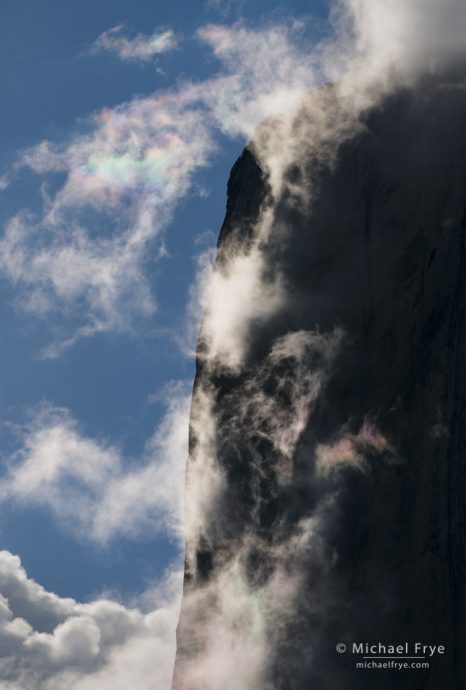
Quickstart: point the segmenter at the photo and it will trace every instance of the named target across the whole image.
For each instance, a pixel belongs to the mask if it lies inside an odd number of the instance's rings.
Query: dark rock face
[[[248,552],[250,582],[265,582],[272,568],[267,553],[279,534],[290,534],[301,519],[313,516],[326,489],[316,471],[316,448],[333,444],[343,431],[355,438],[368,419],[389,442],[391,453],[368,453],[365,473],[346,465],[338,473],[335,507],[319,530],[323,546],[318,559],[311,549],[299,561],[304,573],[300,586],[298,611],[272,643],[267,687],[285,690],[336,690],[392,688],[462,690],[466,685],[466,95],[464,84],[429,80],[414,89],[396,93],[364,117],[365,128],[340,146],[336,162],[313,177],[314,201],[304,210],[284,197],[274,209],[276,226],[287,227],[286,235],[266,246],[267,266],[286,277],[287,303],[274,317],[252,325],[248,368],[256,375],[272,343],[288,333],[303,330],[330,333],[338,326],[345,334],[341,351],[332,365],[324,391],[313,404],[312,413],[292,454],[290,482],[279,483],[271,460],[274,451],[265,438],[249,431],[246,418],[240,425],[234,396],[250,385],[247,372],[231,376],[209,372],[199,364],[198,384],[207,378],[216,391],[216,413],[221,431],[217,444],[217,455],[227,477],[221,510],[208,539],[198,546],[196,569],[188,563],[187,592],[195,590],[214,577],[221,553],[222,564],[234,552],[245,533],[254,533],[261,544]],[[268,187],[252,154],[247,150],[232,169],[226,220],[221,232],[221,248],[243,231],[246,243]],[[355,663],[363,658],[335,652],[338,642],[426,643],[446,645],[445,655],[432,657],[429,670],[356,670]],[[258,380],[287,408],[286,392],[277,388],[277,381],[292,361],[281,364]],[[179,635],[180,650],[186,645],[182,614]],[[308,362],[313,367],[320,355],[314,351]]]

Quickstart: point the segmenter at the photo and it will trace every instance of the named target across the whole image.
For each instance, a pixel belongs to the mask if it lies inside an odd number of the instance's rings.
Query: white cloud
[[[416,71],[430,69],[433,61],[448,59],[463,55],[465,50],[464,37],[466,30],[466,8],[462,0],[444,0],[440,2],[433,0],[346,0],[336,3],[336,7],[346,15],[354,32],[356,54],[370,60],[379,67],[385,68],[394,63],[398,69],[405,72],[412,70]]]
[[[206,357],[230,369],[237,369],[243,362],[247,346],[249,332],[252,324],[271,317],[285,304],[284,290],[279,275],[272,281],[264,278],[265,268],[264,256],[255,247],[252,251],[235,253],[224,265],[218,263],[211,271],[207,270],[201,277],[201,286],[204,290],[202,301],[205,305],[201,345],[205,347]]]
[[[173,571],[167,578],[163,593],[160,588],[148,612],[103,598],[84,604],[70,598],[64,599],[46,591],[26,574],[18,557],[6,551],[0,551],[0,673],[2,690],[61,690],[66,687],[70,690],[126,690],[131,687],[141,690],[170,690],[175,650],[175,635],[181,590],[181,573]]]
[[[312,552],[314,573],[318,568],[322,577],[316,584],[311,600],[305,603],[311,607],[317,606],[325,591],[328,564],[323,547],[322,529],[334,508],[334,495],[323,498],[312,517],[300,521],[292,532],[283,539],[278,538],[265,545],[259,537],[250,531],[236,542],[234,554],[216,569],[207,583],[192,589],[188,585],[184,593],[178,640],[179,645],[173,690],[189,690],[194,687],[215,690],[220,687],[230,690],[268,690],[270,686],[269,672],[277,645],[284,644],[287,631],[287,624],[298,616],[303,603],[300,594],[308,573],[306,558]],[[258,564],[258,571],[263,567],[269,575],[255,583],[248,562],[250,553],[261,554],[263,562]]]
[[[150,35],[138,34],[133,38],[129,38],[122,33],[124,28],[121,24],[104,32],[97,38],[92,47],[94,53],[103,51],[114,52],[123,60],[135,61],[137,60],[148,61],[153,59],[157,55],[173,50],[177,44],[177,40],[173,31],[169,30],[157,31]]]
[[[158,428],[146,446],[143,457],[132,461],[125,459],[120,449],[101,440],[86,437],[65,409],[47,407],[38,413],[29,427],[24,431],[21,448],[10,458],[6,474],[0,481],[0,501],[41,506],[53,512],[62,527],[76,533],[79,537],[105,544],[116,537],[137,538],[162,531],[180,537],[182,532],[183,510],[183,489],[186,459],[188,451],[188,424],[190,393],[186,386],[172,384],[167,411]]]
[[[271,27],[256,32],[243,27],[205,27],[200,33],[224,66],[217,77],[103,111],[90,119],[87,132],[58,147],[46,142],[23,154],[22,163],[41,175],[62,174],[64,180],[56,193],[44,198],[44,213],[38,220],[22,213],[10,222],[0,247],[0,267],[20,292],[25,308],[45,313],[82,311],[84,323],[68,341],[100,331],[128,329],[134,315],[151,316],[155,307],[143,263],[180,200],[189,193],[195,171],[212,159],[217,131],[249,138],[264,119],[252,145],[273,186],[248,250],[234,251],[209,274],[203,265],[197,302],[206,308],[207,365],[239,371],[244,364],[251,323],[276,315],[286,296],[279,274],[272,283],[266,276],[264,247],[282,229],[274,225],[273,202],[282,192],[287,164],[304,162],[311,152],[331,161],[339,143],[354,132],[361,112],[378,102],[379,96],[445,49],[450,19],[440,26],[434,42],[418,37],[417,20],[427,29],[445,18],[432,4],[428,21],[419,15],[420,3],[348,0],[338,33],[343,42],[304,50],[296,28]],[[174,408],[137,465],[129,469],[118,447],[84,436],[66,412],[57,409],[37,420],[26,432],[22,451],[15,457],[1,487],[2,500],[32,501],[50,508],[61,520],[102,543],[117,535],[136,536],[161,524],[179,525],[183,469],[179,459],[186,442],[187,400]],[[0,618],[10,650],[0,670],[6,683],[21,682],[21,690],[78,690],[168,687],[173,652],[174,620],[172,609],[143,614],[109,601],[83,605],[53,596],[28,579],[11,555],[0,558]],[[180,682],[203,684],[207,689],[248,690],[261,688],[271,644],[294,609],[303,558],[311,548],[319,561],[319,524],[324,524],[335,500],[330,488],[311,519],[299,524],[291,537],[268,546],[274,573],[263,588],[248,583],[243,562],[250,550],[249,533],[238,545],[236,556],[217,570],[210,585],[186,597],[188,639],[197,650],[187,655]],[[267,364],[290,359],[297,376],[278,381],[294,399],[288,408],[270,396],[261,397],[263,371],[244,388],[258,410],[254,416],[246,398],[237,401],[236,432],[264,433],[277,455],[276,468],[285,483],[289,477],[289,463],[323,379],[322,371],[299,367],[300,357],[322,351],[324,343],[295,334],[276,344]],[[188,557],[191,563],[197,540],[206,537],[222,498],[225,480],[216,451],[218,423],[214,391],[204,384],[195,391],[192,425],[193,444],[186,501]],[[386,442],[369,428],[317,450],[319,466],[338,468],[344,460],[359,464],[359,448],[379,449]],[[341,78],[340,85],[305,98],[307,92],[327,77]],[[88,214],[99,213],[98,232],[88,223]],[[447,2],[448,18],[459,5]],[[288,187],[298,202],[302,190]],[[412,53],[404,48],[408,37],[415,49]],[[32,619],[48,620],[45,630]],[[1,586],[5,580],[12,593]]]
[[[189,577],[186,582],[178,635],[178,652],[173,690],[191,690],[194,686],[210,690],[268,690],[275,662],[289,642],[288,636],[296,621],[312,612],[316,615],[315,639],[320,635],[319,618],[325,618],[326,606],[333,606],[332,569],[338,561],[338,551],[327,541],[326,529],[338,516],[342,467],[349,464],[358,469],[369,468],[369,459],[393,460],[394,452],[390,442],[373,424],[365,420],[356,434],[342,428],[335,441],[314,447],[302,437],[305,430],[313,430],[310,422],[314,410],[325,397],[325,386],[344,343],[344,332],[337,329],[329,333],[297,331],[276,339],[264,360],[242,368],[240,377],[231,377],[229,383],[217,392],[209,381],[219,373],[207,367],[197,384],[193,401],[191,458],[188,467],[186,495],[186,555]],[[278,512],[272,529],[263,528],[261,513],[264,503],[297,490],[297,475],[307,467],[309,506],[296,507],[298,518]],[[197,552],[210,550],[211,562],[207,579],[197,571]],[[236,517],[231,498],[241,485],[239,504],[240,516]],[[307,658],[311,661],[314,650],[310,639]],[[247,478],[247,487],[240,484],[238,475]],[[236,461],[241,469],[236,473],[233,465]],[[312,588],[308,585],[312,571]]]
[[[101,111],[90,120],[88,133],[76,137],[68,144],[54,146],[46,142],[24,153],[20,162],[39,174],[59,172],[65,176],[63,184],[53,196],[45,199],[43,216],[39,219],[24,211],[11,219],[0,242],[0,268],[16,289],[18,302],[29,312],[42,315],[69,317],[81,324],[72,336],[45,351],[47,356],[54,356],[80,338],[111,330],[121,333],[132,329],[137,320],[153,316],[156,307],[144,266],[157,258],[157,240],[179,201],[189,190],[194,170],[205,163],[213,149],[213,143],[202,113],[189,106],[189,96],[173,93],[157,97],[136,100],[112,110]],[[85,216],[90,213],[94,219],[90,224]]]
[[[229,26],[210,25],[200,29],[198,35],[211,49],[223,66],[225,72],[205,84],[205,91],[217,123],[222,131],[234,136],[241,135],[248,139],[254,135],[257,126],[265,120],[286,112],[293,111],[305,93],[317,85],[321,76],[316,69],[318,65],[312,45],[306,45],[299,30],[300,26],[292,22],[252,30],[240,24]]]
[[[308,56],[301,57],[286,27],[254,31],[235,26],[229,29],[210,26],[200,32],[201,39],[207,42],[226,67],[218,75],[197,84],[186,82],[173,89],[95,113],[84,125],[86,131],[62,143],[43,142],[21,154],[17,167],[25,166],[44,178],[55,175],[53,192],[44,191],[43,213],[38,218],[24,211],[11,219],[0,242],[0,269],[15,288],[17,303],[29,312],[55,319],[72,319],[73,333],[46,349],[44,355],[55,357],[79,339],[108,331],[134,331],[135,321],[153,316],[156,306],[145,267],[160,253],[161,236],[179,203],[191,192],[195,172],[212,160],[219,131],[234,136],[249,136],[264,118],[287,109],[314,83],[314,75],[308,68]]]
[[[187,560],[193,564],[195,550],[200,540],[206,537],[217,507],[217,500],[225,486],[224,475],[216,454],[217,428],[217,422],[215,412],[215,390],[199,381],[193,392],[190,422],[190,453],[186,467],[184,525],[185,547]]]
[[[277,644],[282,644],[287,625],[298,613],[300,591],[307,572],[304,560],[313,552],[313,567],[321,569],[323,588],[328,564],[323,554],[321,530],[334,503],[332,494],[324,495],[311,516],[299,521],[291,531],[278,529],[268,542],[255,527],[262,500],[260,484],[275,473],[278,484],[289,485],[292,480],[292,458],[340,347],[343,335],[338,329],[328,334],[301,331],[287,334],[274,342],[263,362],[252,368],[243,367],[241,383],[219,392],[209,385],[210,361],[194,391],[191,427],[191,456],[187,467],[186,498],[186,557],[190,574],[194,579],[194,588],[186,581],[178,639],[179,645],[173,690],[189,690],[195,686],[211,690],[221,687],[230,690],[266,690],[269,686],[268,672]],[[224,519],[224,498],[228,497],[227,469],[221,453],[221,439],[226,437],[233,452],[244,452],[248,464],[250,500],[254,507],[243,532],[240,527],[230,536],[234,543],[224,542],[221,524]],[[201,585],[196,580],[196,551],[199,547],[213,549],[212,571],[208,580]],[[268,450],[264,455],[253,452],[260,439],[266,441]],[[252,573],[249,559],[253,553],[258,573]]]
[[[313,406],[323,387],[342,346],[344,332],[336,327],[331,333],[305,331],[292,332],[276,340],[267,357],[241,392],[240,398],[237,402],[237,414],[233,421],[241,435],[241,429],[247,426],[249,435],[268,439],[284,461],[277,466],[279,482],[286,483],[290,478],[290,463],[299,440],[309,421]]]
[[[274,195],[280,194],[284,171],[291,162],[298,165],[312,153],[331,159],[342,140],[355,132],[361,112],[375,104],[380,95],[455,51],[462,51],[466,9],[458,0],[439,2],[419,0],[342,0],[334,4],[334,33],[319,45],[308,43],[302,23],[290,21],[253,29],[239,23],[229,26],[203,26],[197,34],[219,60],[219,73],[195,84],[187,82],[165,91],[98,112],[88,119],[86,130],[61,143],[43,142],[22,154],[19,164],[27,166],[41,176],[62,175],[61,185],[55,177],[54,192],[44,192],[44,212],[38,219],[24,212],[9,222],[0,247],[0,269],[15,287],[18,303],[30,312],[45,315],[65,325],[65,336],[44,351],[45,356],[56,356],[79,339],[108,331],[135,332],[134,324],[153,316],[156,305],[146,267],[161,251],[161,235],[181,200],[191,193],[195,171],[211,162],[219,133],[254,140],[254,150],[270,179]],[[173,33],[169,31],[128,39],[117,26],[97,39],[97,47],[117,50],[124,58],[144,58],[173,46]],[[334,89],[303,98],[328,79],[338,84]],[[265,284],[262,304],[275,302],[279,296]],[[297,199],[312,198],[312,192],[287,185]],[[230,279],[234,293],[240,282]],[[260,260],[256,279],[260,283]]]
[[[248,463],[251,471],[256,478],[264,473],[261,463],[267,464],[267,475],[273,475],[280,486],[291,482],[293,457],[302,434],[308,423],[313,407],[325,384],[334,362],[340,351],[344,335],[340,328],[328,333],[301,331],[288,333],[274,342],[268,354],[261,363],[242,370],[244,378],[240,386],[223,392],[222,403],[218,404],[217,391],[209,381],[212,362],[208,361],[208,368],[194,389],[191,417],[191,433],[190,456],[187,466],[185,508],[185,527],[186,559],[192,573],[196,572],[195,552],[200,543],[209,543],[210,535],[216,532],[217,511],[222,511],[222,495],[229,490],[224,467],[219,451],[219,438],[227,436],[229,447],[249,450]],[[255,502],[260,506],[260,483],[252,479],[250,489]],[[253,451],[260,438],[270,445],[265,457]]]

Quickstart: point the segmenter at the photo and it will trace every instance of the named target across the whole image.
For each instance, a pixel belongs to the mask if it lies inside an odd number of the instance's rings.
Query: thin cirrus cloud
[[[140,33],[133,38],[129,38],[123,34],[124,29],[123,25],[118,25],[102,33],[96,40],[91,48],[91,52],[96,53],[105,51],[116,53],[120,59],[131,61],[150,61],[156,56],[173,50],[177,45],[178,41],[173,31],[168,29],[163,31],[156,31],[151,35],[148,36]]]

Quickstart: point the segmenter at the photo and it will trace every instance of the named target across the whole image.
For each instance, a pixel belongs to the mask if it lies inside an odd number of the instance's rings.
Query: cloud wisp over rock
[[[396,602],[404,601],[403,576],[383,577],[384,557],[397,568],[396,540],[388,525],[399,525],[400,496],[410,490],[408,431],[393,421],[402,407],[392,386],[378,382],[377,362],[370,348],[380,308],[395,309],[391,291],[400,262],[390,254],[383,203],[391,188],[416,196],[405,176],[408,168],[418,180],[419,158],[397,141],[392,118],[399,116],[409,129],[426,108],[424,124],[442,121],[448,132],[448,105],[443,112],[439,93],[452,79],[459,94],[464,87],[464,72],[459,77],[460,41],[446,39],[455,21],[462,27],[466,14],[458,2],[426,7],[420,3],[349,2],[336,5],[333,16],[341,43],[324,42],[317,49],[315,79],[331,75],[334,81],[313,92],[292,92],[285,110],[274,112],[272,98],[269,117],[255,130],[247,149],[231,173],[226,221],[222,229],[215,263],[199,279],[204,316],[199,343],[187,480],[187,559],[174,689],[265,690],[272,687],[338,687],[346,677],[333,658],[334,645],[342,635],[396,631]],[[398,475],[408,476],[397,499],[387,503],[387,524],[370,498],[399,490]],[[224,60],[236,47],[216,27],[217,53]],[[370,235],[371,194],[380,194],[376,235]],[[435,161],[449,155],[438,146],[429,150],[429,168],[435,175]],[[359,548],[371,554],[366,573],[358,571]],[[197,419],[207,412],[209,434],[199,436]],[[349,593],[347,579],[364,580],[359,589]],[[391,385],[407,374],[401,361]],[[464,111],[451,98],[452,118]],[[373,541],[380,535],[379,546],[366,545],[366,532]],[[406,168],[395,159],[406,154]],[[360,238],[360,227],[366,227],[366,240]],[[406,416],[415,414],[406,401]],[[386,29],[388,40],[377,40]]]

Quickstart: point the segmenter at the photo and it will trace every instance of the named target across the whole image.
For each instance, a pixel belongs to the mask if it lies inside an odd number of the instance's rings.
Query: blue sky
[[[360,116],[398,85],[409,85],[425,68],[464,53],[464,0],[337,0],[329,21],[327,2],[314,0],[271,3],[264,0],[138,1],[4,0],[0,12],[0,300],[2,376],[0,386],[0,686],[5,690],[168,690],[171,686],[182,578],[184,542],[191,560],[222,490],[223,475],[215,451],[216,423],[212,389],[200,386],[191,423],[196,440],[185,493],[185,462],[196,336],[202,314],[206,369],[227,375],[240,373],[246,361],[251,324],[286,310],[288,285],[277,269],[271,282],[264,244],[274,239],[273,204],[287,193],[298,200],[303,189],[286,187],[289,164],[307,166],[310,155],[331,155],[360,125]],[[251,608],[251,590],[240,569],[228,565],[218,570],[206,590],[184,600],[196,612],[213,593],[215,602],[212,620],[195,632],[206,647],[185,670],[205,687],[258,688],[269,644],[261,618],[272,609],[286,611],[300,577],[278,593],[272,578],[261,607]],[[239,416],[269,435],[271,443],[289,458],[298,443],[317,374],[303,369],[307,348],[316,343],[334,349],[319,333],[297,331],[275,342],[268,358],[295,357],[294,375],[302,382],[282,415],[278,400],[254,397]],[[225,264],[212,269],[216,239],[224,216],[228,170],[250,139],[270,184],[269,203],[259,216],[252,245],[230,253]],[[261,366],[246,395],[260,387]],[[336,85],[331,92],[317,88],[329,80]],[[259,625],[247,624],[256,613]]]
[[[196,258],[213,246],[223,218],[228,172],[247,139],[247,132],[214,133],[215,152],[205,155],[202,164],[194,170],[188,189],[181,190],[170,217],[155,240],[149,243],[143,268],[149,291],[157,305],[155,312],[138,316],[130,328],[108,326],[88,337],[78,337],[72,346],[61,347],[86,321],[86,289],[68,302],[49,295],[46,309],[24,304],[41,285],[41,277],[28,286],[26,276],[16,277],[4,265],[0,284],[2,325],[0,351],[4,363],[1,387],[3,472],[4,478],[27,457],[24,440],[37,432],[37,409],[53,408],[63,424],[64,415],[71,417],[79,435],[105,447],[118,448],[123,464],[137,465],[164,412],[164,404],[156,395],[183,380],[188,391],[194,370],[193,359],[180,344],[186,334],[188,294],[197,272]],[[40,217],[44,212],[44,182],[51,197],[64,185],[68,171],[49,168],[44,172],[27,165],[18,166],[18,160],[44,140],[65,148],[93,129],[87,118],[104,108],[115,109],[122,103],[149,98],[161,90],[177,88],[186,81],[206,82],[222,68],[210,49],[195,36],[198,28],[212,23],[233,27],[240,19],[245,28],[289,24],[290,18],[306,20],[299,39],[311,40],[324,30],[325,3],[314,1],[271,4],[257,0],[227,3],[179,2],[82,1],[12,2],[3,2],[0,32],[0,95],[2,103],[0,134],[0,170],[8,175],[8,184],[3,191],[0,215],[3,226],[25,208]],[[57,594],[85,600],[106,589],[123,598],[141,591],[160,576],[180,551],[180,542],[163,528],[156,530],[151,522],[132,536],[116,533],[98,541],[82,531],[77,533],[49,501],[12,493],[7,486],[1,505],[1,547],[19,555],[30,577]],[[118,35],[129,38],[172,30],[177,46],[150,59],[124,59],[112,49],[92,49],[100,34],[121,25]],[[111,237],[121,220],[117,208],[102,212],[82,205],[66,208],[65,234],[76,217],[98,235]],[[45,227],[41,225],[25,242],[40,242]],[[44,356],[44,349],[52,344],[60,350],[52,358]],[[164,258],[156,259],[163,245]],[[23,272],[28,273],[29,254]]]

